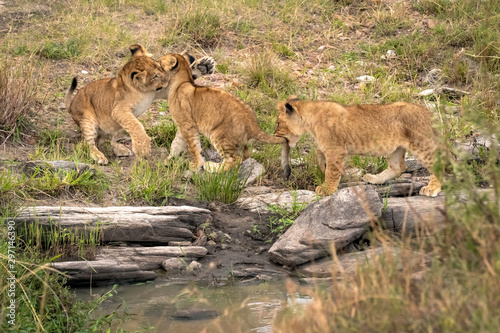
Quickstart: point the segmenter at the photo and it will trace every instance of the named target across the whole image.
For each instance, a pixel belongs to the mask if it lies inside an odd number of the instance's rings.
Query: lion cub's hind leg
[[[409,149],[428,171],[431,172],[433,165],[436,148],[436,145],[434,141],[427,138],[423,138],[419,141],[410,143]],[[429,183],[427,186],[422,187],[419,193],[420,195],[424,195],[430,197],[435,197],[441,192],[442,180],[437,177],[436,175],[431,173]]]
[[[213,145],[217,151],[223,158],[224,171],[227,171],[234,167],[238,166],[241,162],[241,158],[238,154],[238,147],[235,147],[233,144],[223,141],[214,140]],[[248,152],[248,147],[247,150]]]
[[[376,175],[368,174],[364,175],[363,180],[369,183],[374,184],[381,184],[387,181],[397,177],[406,169],[405,159],[405,155],[406,149],[399,147],[388,157],[388,165],[387,169]]]
[[[93,111],[85,113],[83,113],[87,115],[80,121],[80,125],[82,136],[85,142],[89,145],[90,151],[90,156],[96,163],[104,165],[108,164],[108,160],[104,154],[97,148],[96,144],[96,140],[98,136],[98,128],[99,128],[97,119],[93,115]]]

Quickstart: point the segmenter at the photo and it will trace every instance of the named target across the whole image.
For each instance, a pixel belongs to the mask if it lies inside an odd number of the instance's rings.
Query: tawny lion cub
[[[396,103],[385,105],[361,105],[343,106],[337,103],[322,101],[300,101],[295,96],[291,96],[285,101],[278,104],[279,111],[275,136],[286,137],[291,147],[295,146],[302,134],[309,133],[316,141],[318,146],[317,153],[318,163],[321,169],[325,174],[325,183],[315,189],[318,195],[329,195],[337,190],[343,168],[343,160],[346,155],[357,155],[388,156],[388,168],[378,175],[366,174],[363,179],[369,183],[380,184],[398,176],[406,169],[405,160],[405,153],[408,149],[418,158],[427,169],[431,170],[436,149],[436,145],[431,120],[431,112],[423,106],[406,103]],[[429,184],[420,190],[421,195],[436,197],[441,190],[441,180],[431,173]],[[282,161],[286,174],[290,169],[287,155],[286,161]]]
[[[168,78],[158,63],[152,59],[142,46],[134,44],[130,48],[133,57],[120,71],[117,77],[99,80],[84,86],[72,100],[73,93],[77,85],[77,81],[74,77],[65,99],[66,108],[75,122],[81,129],[83,139],[89,144],[91,157],[99,164],[108,164],[107,157],[96,147],[96,140],[101,133],[112,135],[111,143],[114,153],[118,156],[129,156],[133,153],[125,146],[117,142],[124,130],[129,133],[132,139],[132,151],[139,156],[147,157],[150,153],[151,147],[151,140],[145,131],[141,123],[136,118],[146,111],[161,89],[168,85]]]
[[[194,84],[188,62],[181,54],[167,54],[158,60],[169,77],[168,96],[170,113],[178,126],[178,133],[172,143],[169,158],[175,157],[187,148],[194,158],[192,166],[195,169],[201,169],[204,164],[204,160],[201,154],[200,133],[208,138],[215,148],[224,159],[224,169],[227,170],[237,165],[240,161],[237,151],[243,149],[243,159],[249,158],[250,154],[247,144],[252,139],[269,144],[284,144],[287,140],[266,134],[259,126],[255,115],[252,109],[230,93],[210,87],[201,87]]]

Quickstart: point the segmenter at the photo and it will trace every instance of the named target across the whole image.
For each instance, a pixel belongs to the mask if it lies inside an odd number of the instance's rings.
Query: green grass
[[[150,205],[165,205],[169,197],[181,195],[182,192],[174,191],[174,181],[180,179],[184,170],[186,169],[186,165],[181,161],[174,161],[166,166],[160,161],[156,161],[138,160],[132,167],[130,175],[129,185],[130,199],[143,199]]]
[[[242,180],[238,179],[239,167],[231,169],[227,171],[222,171],[222,163],[220,169],[213,172],[194,173],[192,179],[199,200],[208,201],[217,201],[229,204],[237,200],[244,187],[246,180]]]

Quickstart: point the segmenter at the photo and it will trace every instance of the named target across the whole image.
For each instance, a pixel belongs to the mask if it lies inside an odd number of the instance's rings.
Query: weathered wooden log
[[[142,270],[152,270],[160,268],[163,261],[173,257],[196,258],[204,257],[208,252],[206,248],[198,246],[181,247],[165,246],[159,246],[155,247],[120,247],[100,248],[96,256],[96,260],[103,261],[115,261],[121,263],[126,263],[136,265]]]
[[[203,223],[213,221],[212,213],[206,209],[187,206],[147,207],[56,207],[41,206],[29,208],[21,212],[17,217],[12,219],[19,225],[30,223],[37,223],[43,227],[57,227],[70,230],[76,233],[87,234],[99,232],[99,239],[105,242],[113,241],[118,242],[140,243],[150,245],[162,245],[177,241],[191,241],[196,227]]]
[[[98,284],[116,282],[124,283],[137,282],[141,282],[149,280],[153,280],[157,277],[154,271],[147,271],[140,269],[138,265],[127,263],[122,263],[112,260],[104,260],[102,261],[73,261],[52,263],[51,266],[61,272],[65,273],[68,277],[68,284],[73,285],[81,285]]]

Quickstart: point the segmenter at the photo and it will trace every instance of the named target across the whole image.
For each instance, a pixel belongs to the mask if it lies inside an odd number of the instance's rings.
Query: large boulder
[[[382,203],[378,194],[373,186],[356,186],[342,189],[330,196],[322,199],[309,205],[286,232],[274,244],[269,251],[269,256],[272,261],[289,266],[295,266],[327,256],[332,249],[341,249],[361,236],[371,224],[378,220],[382,213]]]

